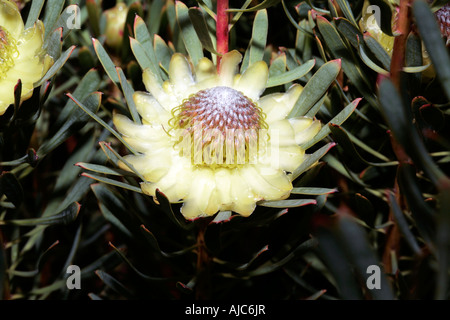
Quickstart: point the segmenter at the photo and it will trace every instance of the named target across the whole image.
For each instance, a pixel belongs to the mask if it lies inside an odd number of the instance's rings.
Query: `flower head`
[[[20,78],[22,85],[22,93],[21,100],[25,100],[31,96],[34,86],[33,84],[42,78],[53,62],[53,59],[43,51],[44,33],[44,26],[42,22],[38,20],[33,27],[24,29],[24,24],[19,11],[15,3],[7,0],[0,0],[0,115],[4,113],[9,105],[14,102],[14,88]]]
[[[128,8],[124,2],[118,2],[115,7],[112,8],[105,11],[106,21],[106,31],[105,35],[106,37],[105,42],[108,46],[117,50],[121,47],[123,39],[123,32],[125,24],[128,11]]]
[[[236,51],[230,51],[222,57],[219,69],[207,58],[202,58],[194,69],[187,58],[180,54],[174,54],[169,65],[169,80],[161,84],[149,69],[144,70],[143,80],[148,92],[135,92],[134,99],[137,109],[143,119],[143,124],[137,124],[120,114],[114,115],[114,124],[127,142],[140,154],[125,156],[126,161],[147,180],[140,185],[144,193],[154,196],[157,189],[164,193],[170,202],[184,202],[180,212],[188,219],[213,215],[219,211],[233,211],[244,216],[251,215],[259,200],[276,200],[288,198],[292,189],[290,173],[302,163],[305,151],[299,146],[313,137],[320,130],[320,122],[306,117],[286,119],[303,89],[301,85],[295,84],[285,93],[277,93],[261,96],[266,87],[268,68],[265,62],[259,61],[248,67],[243,74],[237,74],[237,68],[243,56]]]

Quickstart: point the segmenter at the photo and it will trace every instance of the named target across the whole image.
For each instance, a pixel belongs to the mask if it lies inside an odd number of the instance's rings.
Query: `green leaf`
[[[266,87],[273,87],[291,82],[299,79],[306,75],[314,66],[315,65],[315,61],[314,59],[306,62],[299,66],[294,69],[282,73],[276,76],[269,77]]]
[[[86,0],[86,7],[89,21],[89,25],[92,29],[92,33],[93,37],[99,37],[101,33],[100,28],[100,24],[101,8],[98,3],[94,0]]]
[[[28,219],[5,220],[3,221],[0,220],[0,225],[11,224],[21,226],[49,225],[63,224],[65,225],[69,224],[74,221],[77,217],[81,206],[77,203],[72,203],[69,207],[54,215],[45,217]]]
[[[148,67],[157,77],[157,78],[161,83],[160,70],[155,52],[153,45],[153,39],[141,17],[136,16],[134,24],[134,34],[136,39],[130,38],[131,43],[130,44],[134,54],[137,59],[143,70]],[[143,52],[139,50],[140,48],[133,48],[133,42],[139,44],[142,48]],[[143,66],[140,61],[146,61]],[[139,53],[135,52],[139,51]]]
[[[63,66],[69,58],[76,46],[72,46],[66,50],[54,63],[47,72],[42,79],[34,84],[34,88],[41,85],[46,81],[53,77]]]
[[[391,211],[395,220],[400,231],[403,235],[407,243],[415,254],[420,255],[421,253],[421,249],[417,242],[415,237],[411,231],[409,227],[408,223],[392,192],[389,192],[387,196],[390,207],[391,207]]]
[[[16,177],[13,172],[3,172],[0,176],[0,195],[6,195],[7,199],[14,204],[17,209],[23,201],[24,197],[23,189],[19,181]]]
[[[53,28],[54,29],[62,28],[62,39],[65,39],[69,34],[72,31],[73,27],[67,24],[71,23],[75,23],[75,19],[81,15],[80,9],[78,5],[68,5],[63,11],[54,25]]]
[[[165,79],[167,79],[168,70],[169,70],[170,61],[173,54],[173,52],[165,42],[159,35],[155,35],[155,41],[154,45],[156,57],[160,67],[164,70]]]
[[[253,22],[253,26],[252,37],[250,41],[249,48],[249,66],[256,62],[263,60],[264,50],[266,46],[267,37],[268,31],[268,19],[267,10],[263,9],[258,11],[257,12]]]
[[[364,97],[374,108],[378,108],[378,105],[372,90],[372,85],[362,73],[360,64],[354,54],[352,49],[348,47],[339,34],[335,27],[327,20],[321,16],[317,16],[317,25],[320,32],[332,54],[336,58],[341,58],[342,68],[344,72],[352,83]]]
[[[392,81],[386,78],[380,83],[379,90],[379,98],[383,115],[386,121],[391,129],[394,136],[417,165],[421,167],[433,182],[438,185],[440,179],[445,179],[446,176],[436,164],[431,157],[414,125],[412,125],[412,116],[410,107],[404,104]]]
[[[414,17],[424,43],[432,62],[435,67],[436,73],[447,97],[450,101],[450,57],[441,35],[435,16],[432,13],[427,3],[423,1],[414,1],[413,6],[413,11]]]
[[[288,117],[291,118],[302,116],[306,114],[316,103],[320,99],[321,99],[330,86],[334,81],[339,73],[341,65],[341,60],[336,60],[330,61],[321,66],[317,72],[310,79],[305,86]]]
[[[380,67],[367,56],[362,45],[361,44],[358,48],[358,51],[360,55],[363,62],[370,68],[376,72],[380,74],[385,76],[389,76],[390,73],[386,70]]]
[[[203,56],[202,45],[191,21],[189,17],[188,9],[186,5],[180,1],[177,1],[175,5],[177,21],[180,28],[183,41],[186,49],[194,65],[197,65],[199,61]]]
[[[56,60],[60,57],[62,50],[62,46],[63,42],[62,40],[63,28],[61,27],[56,29],[55,29],[46,40],[44,43],[44,48],[49,55],[55,60]]]
[[[113,62],[104,48],[98,40],[94,38],[92,38],[94,49],[100,62],[102,65],[105,71],[109,77],[115,84],[119,84],[120,80],[117,73],[116,68]]]
[[[101,125],[111,133],[125,145],[132,153],[137,154],[137,152],[124,140],[120,134],[116,131],[108,124],[95,114],[96,110],[90,110],[89,106],[86,106],[80,102],[74,97],[73,97],[69,92],[68,97],[72,99],[76,104],[78,106],[88,115]]]
[[[101,165],[83,162],[77,162],[75,165],[85,170],[93,171],[93,172],[102,174],[118,176],[123,176],[127,174],[131,174],[129,172],[121,169],[115,168],[111,168]]]
[[[342,249],[344,249],[349,257],[349,262],[353,263],[358,273],[363,279],[367,279],[369,275],[367,271],[368,266],[373,265],[378,265],[378,259],[375,253],[371,247],[364,231],[361,226],[354,221],[348,214],[348,216],[341,213],[338,224],[339,228],[339,235],[342,240]],[[394,297],[391,287],[383,272],[380,272],[380,289],[369,291],[374,300],[392,300]],[[354,240],[358,238],[358,242]]]
[[[358,48],[359,44],[359,39],[363,39],[364,37],[363,33],[356,26],[346,19],[341,17],[335,19],[337,26],[338,31],[348,40],[353,47]]]
[[[333,189],[327,188],[307,187],[295,187],[291,190],[291,194],[313,195],[324,195],[334,193],[338,191],[336,188]]]
[[[96,69],[90,69],[78,83],[77,87],[72,93],[72,95],[82,102],[92,93],[99,89],[101,81],[100,77]],[[74,102],[70,99],[68,99],[67,103],[59,114],[54,126],[57,127],[62,125],[64,121],[67,121],[68,117],[74,112],[79,109]]]
[[[54,31],[55,27],[54,27],[56,22],[60,15],[65,3],[65,1],[55,0],[48,0],[46,4],[44,18],[43,22],[45,27],[45,38],[46,38]]]
[[[166,196],[158,189],[157,188],[155,194],[156,200],[156,202],[160,205],[162,209],[175,224],[179,227],[183,229],[187,230],[191,229],[194,225],[195,224],[190,224],[186,222],[185,218],[179,213],[175,214],[175,213],[172,209],[172,207]]]
[[[143,193],[141,189],[141,188],[116,180],[104,177],[99,175],[83,172],[81,175],[85,177],[99,181],[110,185],[129,190],[139,193]]]
[[[134,101],[133,98],[134,90],[133,88],[127,80],[125,75],[120,67],[116,67],[117,72],[122,90],[123,93],[133,120],[136,124],[142,124],[141,120]]]
[[[290,176],[291,181],[295,180],[298,177],[304,172],[311,168],[313,166],[318,163],[318,162],[331,148],[335,146],[335,143],[332,142],[322,147],[316,151],[312,154],[307,154],[306,153],[305,158],[301,164],[293,171],[291,177]]]
[[[358,98],[349,104],[341,111],[334,117],[329,121],[327,125],[322,127],[320,131],[318,132],[314,138],[307,142],[300,146],[304,149],[307,149],[323,139],[331,132],[330,127],[331,124],[340,125],[345,122],[345,121],[351,115],[358,105],[362,98]]]
[[[347,0],[337,0],[337,2],[344,15],[354,26],[358,26],[358,25],[354,17],[353,13]]]
[[[198,8],[189,8],[188,13],[193,26],[202,45],[205,49],[212,53],[217,54],[213,40],[208,29],[209,29],[204,16],[203,12]]]
[[[330,124],[329,127],[335,141],[343,148],[345,153],[347,157],[353,159],[357,159],[363,163],[370,166],[380,166],[378,167],[398,165],[398,161],[388,162],[376,163],[365,160],[359,153],[356,149],[351,140],[343,128],[338,125],[334,124]]]
[[[257,203],[260,206],[275,208],[291,208],[303,206],[317,203],[316,200],[310,199],[287,199],[289,200],[268,201],[261,201]]]
[[[377,60],[381,63],[382,67],[386,70],[390,70],[391,59],[389,55],[386,51],[380,44],[379,42],[369,35],[365,34],[367,35],[364,35],[364,42],[369,49],[373,54]]]
[[[257,5],[251,8],[245,9],[229,9],[226,11],[231,12],[249,12],[261,10],[266,9],[272,6],[274,6],[282,0],[264,0],[264,1]]]
[[[170,279],[159,277],[150,276],[148,275],[143,273],[137,269],[125,255],[122,251],[117,248],[111,243],[108,244],[114,249],[114,250],[131,268],[138,276],[148,281],[154,281],[158,282],[163,281],[167,281]]]
[[[95,273],[107,286],[117,293],[128,299],[132,299],[133,297],[132,293],[122,284],[116,279],[107,273],[101,270],[96,270]]]
[[[425,201],[421,191],[420,191],[416,177],[416,170],[412,165],[403,163],[398,167],[398,182],[400,190],[405,197],[412,216],[416,223],[416,226],[421,236],[431,248],[435,247],[434,243],[435,227],[435,218],[436,214],[430,206]]]
[[[68,119],[50,139],[45,141],[40,147],[37,152],[38,158],[42,158],[58,146],[73,134],[83,127],[87,122],[89,118],[85,113],[78,109],[69,115]],[[97,111],[100,105],[101,101],[101,95],[98,91],[87,96],[84,100],[85,106],[83,105],[85,109],[92,113]],[[71,98],[74,99],[70,94],[67,95]]]
[[[151,35],[158,33],[161,25],[161,21],[166,9],[165,8],[165,1],[161,0],[155,0],[151,2],[150,9],[150,13],[148,14],[147,23],[149,31]]]
[[[31,4],[30,11],[29,11],[26,23],[25,25],[25,29],[26,29],[33,26],[36,21],[38,20],[44,4],[45,0],[35,0],[31,2]]]

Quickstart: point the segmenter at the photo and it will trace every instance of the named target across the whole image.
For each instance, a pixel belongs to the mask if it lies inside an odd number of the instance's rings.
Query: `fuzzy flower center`
[[[267,129],[267,125],[264,120],[264,116],[260,108],[250,99],[237,90],[223,86],[218,86],[200,91],[192,95],[173,111],[173,117],[170,122],[172,128],[178,131],[175,145],[182,148],[183,154],[190,156],[195,165],[203,165],[224,167],[232,167],[250,162],[256,155],[259,146],[262,142],[258,139],[261,135],[261,130]]]
[[[16,44],[14,39],[10,36],[8,32],[1,27],[0,28],[0,79],[4,79],[9,69],[11,69],[14,65],[14,59],[18,57],[18,52]]]

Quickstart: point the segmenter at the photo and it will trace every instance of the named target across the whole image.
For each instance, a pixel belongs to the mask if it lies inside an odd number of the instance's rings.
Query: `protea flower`
[[[170,202],[184,202],[180,212],[188,219],[214,215],[219,211],[233,211],[244,216],[251,215],[259,200],[276,200],[288,198],[292,187],[290,173],[302,163],[306,151],[299,146],[314,137],[321,127],[319,121],[304,117],[286,119],[303,89],[301,85],[295,84],[285,93],[277,93],[261,96],[265,89],[268,76],[268,68],[265,62],[259,61],[248,67],[243,74],[235,74],[242,57],[236,50],[223,55],[218,69],[208,58],[202,58],[194,69],[186,57],[177,53],[173,55],[169,68],[169,80],[161,84],[148,68],[143,71],[143,80],[148,92],[135,92],[134,99],[137,109],[143,120],[143,124],[138,124],[119,114],[114,115],[114,124],[123,137],[139,154],[126,156],[122,168],[129,169],[128,164],[143,175],[146,181],[140,183],[144,193],[154,197],[157,189],[164,193]]]
[[[43,48],[44,38],[44,26],[42,22],[38,20],[33,26],[24,30],[24,24],[18,8],[15,3],[7,0],[0,0],[0,115],[4,113],[10,104],[14,103],[14,88],[20,78],[22,85],[21,101],[25,100],[30,97],[34,88],[34,83],[41,79],[45,74],[53,63],[53,59],[47,54]]]
[[[447,4],[438,10],[435,14],[439,24],[442,36],[448,40],[446,42],[447,46],[450,45],[450,5],[448,2]]]
[[[105,43],[111,48],[117,50],[121,47],[123,39],[123,33],[127,15],[128,11],[127,5],[123,2],[118,2],[115,7],[112,8],[105,11],[106,21],[106,28],[105,37],[106,35]]]

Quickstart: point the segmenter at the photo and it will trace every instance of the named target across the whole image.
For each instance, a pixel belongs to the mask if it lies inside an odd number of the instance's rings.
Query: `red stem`
[[[227,11],[229,7],[229,0],[217,0],[216,34],[217,48],[217,52],[222,55],[228,52],[229,31],[228,26],[229,28],[229,15]],[[221,56],[218,56],[217,63],[218,67],[221,57]]]

